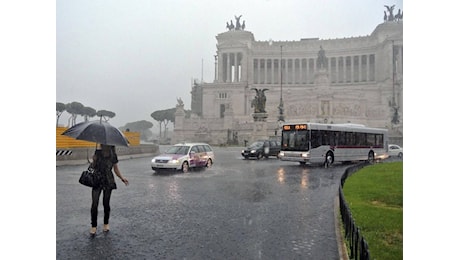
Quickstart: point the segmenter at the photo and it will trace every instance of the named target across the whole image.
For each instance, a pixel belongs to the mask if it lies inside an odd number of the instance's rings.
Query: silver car
[[[151,161],[151,169],[157,172],[161,170],[179,170],[185,173],[189,171],[192,168],[209,168],[213,165],[214,161],[214,153],[212,148],[209,144],[203,143],[181,143],[173,146],[163,153],[159,155],[154,157]]]
[[[403,156],[403,148],[398,145],[394,144],[389,144],[388,147],[388,154],[390,157],[394,157],[396,156],[400,158],[404,157]]]

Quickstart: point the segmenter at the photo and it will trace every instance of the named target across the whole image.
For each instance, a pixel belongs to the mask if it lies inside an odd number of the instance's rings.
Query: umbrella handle
[[[90,163],[92,162],[89,160],[89,149],[87,149],[87,162]]]

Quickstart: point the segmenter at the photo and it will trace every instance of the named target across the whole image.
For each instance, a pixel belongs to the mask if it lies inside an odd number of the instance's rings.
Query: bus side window
[[[357,132],[356,135],[356,140],[357,144],[361,146],[362,145],[366,145],[367,140],[366,139],[366,134],[364,133]]]
[[[379,146],[383,146],[383,135],[381,134],[377,134],[376,137],[376,145]]]
[[[336,145],[337,140],[336,136],[338,135],[338,132],[334,131],[323,131],[324,133],[322,143],[323,141],[323,145],[337,146]]]
[[[339,138],[338,145],[346,145],[346,137],[345,132],[339,132]]]
[[[375,134],[368,133],[367,136],[367,145],[371,146],[375,146]]]
[[[321,144],[323,145],[327,145],[331,144],[328,142],[330,141],[329,138],[329,131],[327,131],[323,130],[322,132],[321,130],[322,135]]]
[[[311,130],[311,148],[316,148],[320,146],[321,142],[321,136],[319,131],[317,130]]]
[[[334,140],[334,144],[333,145],[335,146],[339,145],[339,141],[340,133],[337,131],[335,131],[333,135]]]
[[[355,133],[353,132],[346,132],[346,145],[355,145]]]

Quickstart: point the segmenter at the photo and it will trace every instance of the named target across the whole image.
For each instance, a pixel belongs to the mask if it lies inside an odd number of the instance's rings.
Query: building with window
[[[388,128],[391,142],[402,144],[403,126],[403,22],[399,18],[379,24],[370,35],[337,39],[306,38],[295,41],[256,41],[253,33],[239,28],[234,28],[217,35],[217,53],[215,57],[215,77],[212,83],[193,83],[192,90],[191,116],[186,118],[181,105],[177,107],[173,141],[203,141],[215,144],[235,143],[239,144],[256,139],[262,136],[271,137],[279,135],[280,123],[302,121],[336,123],[355,123],[373,127]],[[262,126],[254,116],[255,110],[254,99],[259,89],[264,92],[265,116]]]

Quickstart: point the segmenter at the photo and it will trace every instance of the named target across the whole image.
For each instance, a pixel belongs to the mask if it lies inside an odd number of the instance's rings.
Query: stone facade
[[[285,122],[307,121],[312,122],[343,123],[347,122],[389,129],[391,142],[402,144],[403,124],[403,20],[392,20],[379,24],[371,34],[367,36],[323,40],[316,38],[301,39],[300,41],[256,41],[252,32],[241,30],[231,30],[217,35],[217,54],[215,58],[215,78],[213,83],[194,83],[192,87],[192,116],[188,119],[179,107],[176,115],[173,142],[188,141],[201,141],[213,144],[241,144],[263,137],[280,136],[280,109]],[[255,96],[253,89],[265,89],[266,102],[265,107],[266,117],[262,124],[252,116],[255,112],[252,103]]]

